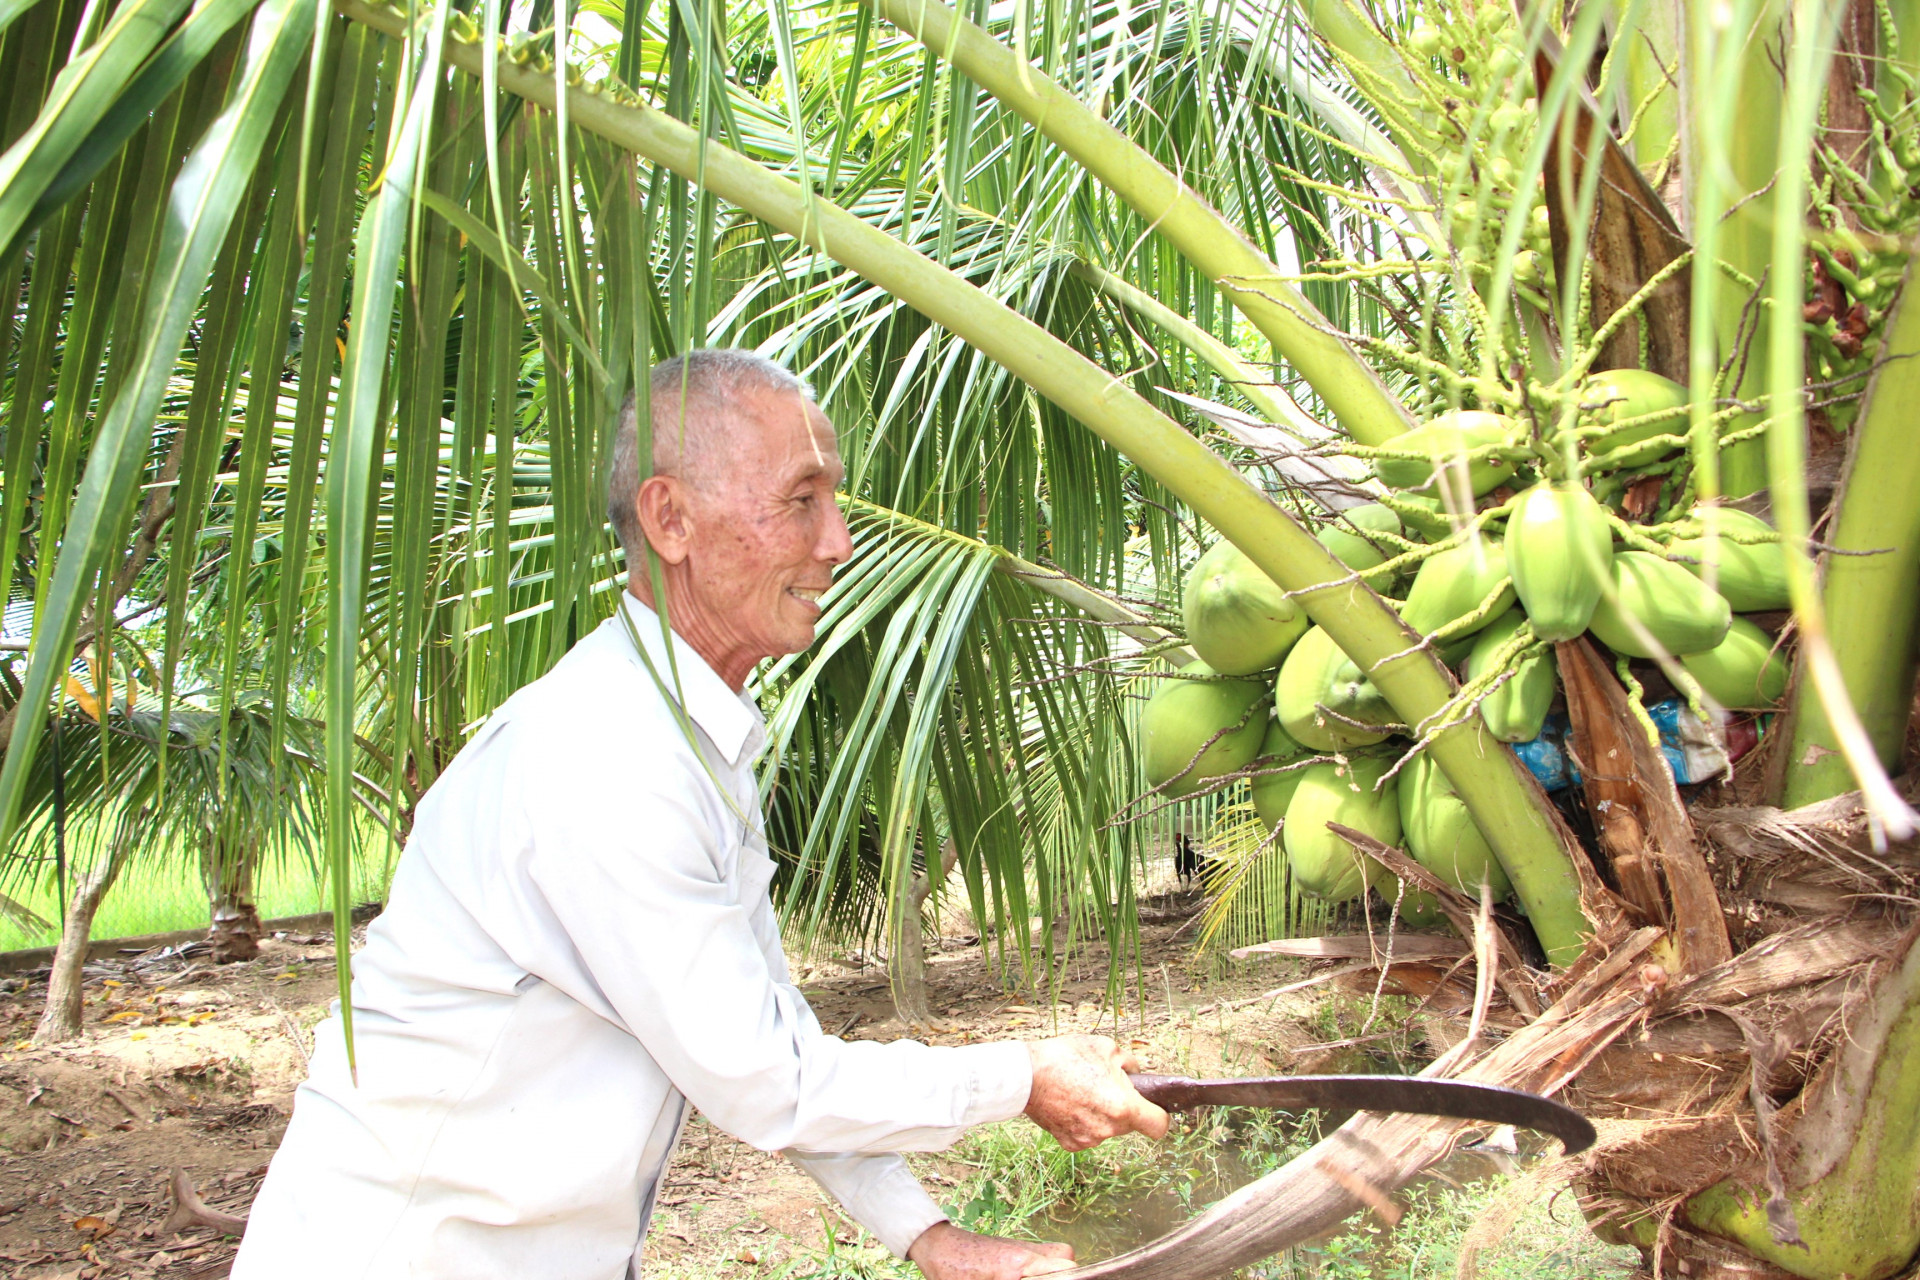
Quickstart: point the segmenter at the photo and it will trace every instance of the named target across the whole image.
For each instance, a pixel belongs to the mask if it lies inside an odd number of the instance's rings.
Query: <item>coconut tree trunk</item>
[[[928,996],[922,910],[935,884],[944,884],[957,861],[958,851],[956,842],[949,838],[941,845],[937,879],[927,864],[903,883],[895,919],[890,978],[896,1013],[904,1024],[917,1030],[931,1027],[933,1020]]]
[[[228,963],[253,959],[258,953],[259,943],[264,934],[261,918],[253,900],[253,869],[251,851],[220,837],[216,839],[209,869],[210,925],[208,938],[215,963]]]
[[[1829,1058],[1821,1075],[1786,1109],[1778,1147],[1791,1140],[1792,1154],[1765,1152],[1762,1160],[1747,1159],[1737,1174],[1693,1197],[1683,1209],[1688,1226],[1735,1240],[1745,1250],[1794,1275],[1879,1280],[1905,1270],[1920,1250],[1920,1071],[1920,949],[1908,931],[1904,958],[1878,978],[1871,997],[1852,1006],[1847,1038]],[[1777,1071],[1786,1065],[1769,1040],[1756,1045],[1755,1072]]]
[[[131,823],[125,824],[107,857],[92,868],[75,887],[70,899],[52,964],[47,999],[33,1037],[35,1046],[49,1045],[78,1038],[82,1030],[83,996],[83,968],[89,952],[92,923],[99,907],[121,871],[132,842]]]

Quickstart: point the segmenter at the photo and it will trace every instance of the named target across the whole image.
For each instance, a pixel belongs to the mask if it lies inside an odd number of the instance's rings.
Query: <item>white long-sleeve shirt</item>
[[[424,798],[387,902],[354,963],[352,991],[358,1083],[350,1079],[338,1013],[318,1027],[311,1072],[252,1212],[233,1275],[239,1280],[443,1277],[447,1280],[610,1280],[639,1275],[641,1239],[690,1102],[723,1130],[761,1149],[785,1151],[897,1255],[942,1215],[895,1152],[946,1147],[967,1127],[1019,1114],[1031,1088],[1030,1059],[1018,1042],[951,1048],[844,1041],[825,1035],[789,975],[767,889],[772,876],[752,772],[765,727],[751,700],[735,693],[676,635],[671,645],[703,764],[616,616],[498,710]],[[656,615],[622,595],[657,670],[671,681]]]

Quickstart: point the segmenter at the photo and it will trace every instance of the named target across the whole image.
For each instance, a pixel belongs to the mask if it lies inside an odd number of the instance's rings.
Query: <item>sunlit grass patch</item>
[[[92,936],[99,940],[205,927],[208,923],[208,897],[194,857],[182,849],[152,850],[134,860],[109,892],[93,924]],[[264,920],[330,910],[332,889],[318,850],[311,859],[298,853],[264,860],[255,873],[255,902]],[[0,886],[0,891],[48,922],[48,928],[35,928],[0,915],[0,950],[53,946],[58,940],[59,894],[51,866],[35,868],[31,878],[17,877]],[[385,898],[385,855],[377,849],[355,860],[353,902],[377,901]],[[69,843],[70,866],[86,866],[95,854],[90,833],[76,831]]]

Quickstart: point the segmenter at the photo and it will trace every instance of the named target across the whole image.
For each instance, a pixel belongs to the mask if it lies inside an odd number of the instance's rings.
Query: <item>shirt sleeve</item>
[[[840,1203],[847,1213],[896,1256],[905,1260],[908,1250],[927,1228],[949,1219],[898,1155],[832,1154],[789,1151],[784,1154]],[[792,987],[788,963],[781,942],[777,918],[766,895],[761,893],[749,908],[750,922],[780,986],[792,988],[807,1026],[818,1032],[818,1018],[797,987]]]
[[[898,1155],[834,1155],[788,1151],[787,1158],[810,1175],[895,1256],[904,1259],[910,1246],[931,1226],[949,1220]]]
[[[635,775],[628,753],[556,752],[528,769],[525,803],[533,846],[529,875],[572,955],[548,968],[564,983],[569,971],[586,974],[595,988],[579,997],[610,1009],[686,1097],[724,1131],[762,1150],[850,1154],[942,1149],[968,1128],[1021,1113],[1031,1087],[1030,1058],[1020,1042],[938,1048],[909,1041],[848,1043],[822,1033],[797,989],[781,981],[753,928],[753,902],[744,902],[737,872],[742,856],[756,856],[739,816],[723,808],[711,781],[675,752],[657,750],[648,774]],[[553,980],[534,956],[526,963],[535,976]]]

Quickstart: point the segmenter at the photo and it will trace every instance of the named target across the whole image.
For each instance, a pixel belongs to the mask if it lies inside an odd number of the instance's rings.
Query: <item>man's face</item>
[[[730,456],[715,461],[712,485],[698,497],[689,565],[696,602],[730,655],[749,661],[802,651],[813,642],[821,610],[818,600],[831,583],[833,570],[851,556],[850,537],[834,494],[845,477],[832,426],[818,407],[797,393],[760,391],[741,397]]]

